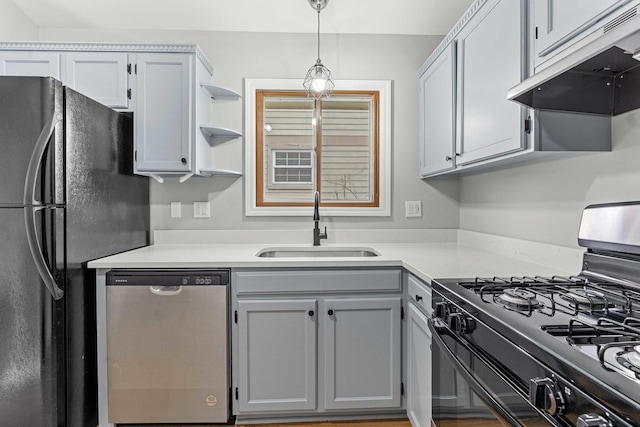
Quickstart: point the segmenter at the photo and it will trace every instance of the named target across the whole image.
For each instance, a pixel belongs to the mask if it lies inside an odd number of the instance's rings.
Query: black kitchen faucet
[[[313,236],[313,246],[320,246],[320,239],[327,239],[327,229],[325,225],[324,232],[320,232],[319,225],[320,218],[319,211],[319,193],[316,191],[314,195],[314,210],[313,219],[314,223]]]

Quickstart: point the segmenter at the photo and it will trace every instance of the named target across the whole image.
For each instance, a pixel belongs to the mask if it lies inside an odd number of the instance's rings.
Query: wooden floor
[[[339,422],[325,422],[303,423],[270,424],[237,425],[236,427],[411,427],[409,420],[373,420],[371,421],[361,421]]]
[[[411,427],[410,421],[403,419],[401,420],[383,420],[336,422],[324,422],[265,424],[236,425],[235,427]],[[496,421],[483,419],[467,419],[465,420],[440,420],[437,427],[496,427]],[[188,425],[150,425],[148,424],[143,427],[221,427],[218,425],[196,425],[192,424]],[[141,425],[117,425],[120,427],[142,427]]]
[[[411,427],[409,420],[386,420],[384,421],[364,421],[342,422],[329,422],[307,423],[270,424],[246,425],[239,425],[235,427]],[[438,422],[438,427],[495,427],[500,424],[495,420],[479,419],[468,419],[464,420],[442,420]]]
[[[410,421],[404,419],[396,420],[384,420],[331,422],[288,423],[258,424],[238,424],[234,427],[411,427]],[[118,424],[117,427],[222,427],[218,424],[190,424],[186,425],[180,424],[143,424]]]

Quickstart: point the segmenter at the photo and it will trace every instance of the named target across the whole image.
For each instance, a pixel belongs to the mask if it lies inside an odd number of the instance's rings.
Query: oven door
[[[503,368],[452,331],[441,319],[431,318],[429,325],[433,335],[432,354],[433,361],[432,374],[432,416],[434,424],[439,427],[460,426],[539,426],[560,425],[545,416],[530,404],[527,397]]]

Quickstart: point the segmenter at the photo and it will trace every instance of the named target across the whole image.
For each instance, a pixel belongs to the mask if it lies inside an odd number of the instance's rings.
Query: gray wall
[[[24,15],[24,13],[9,0],[0,0],[0,40],[5,41],[28,40],[38,40],[38,27]]]
[[[417,179],[417,69],[439,41],[437,37],[322,35],[322,58],[338,78],[381,78],[394,80],[392,217],[383,219],[337,218],[327,220],[332,228],[457,228],[574,247],[581,211],[587,204],[625,200],[640,200],[640,110],[614,118],[612,152],[589,154],[531,164],[519,164],[493,171],[477,173],[459,178],[430,179],[425,182]],[[38,35],[41,40],[200,43],[216,69],[214,77],[218,83],[241,91],[243,77],[272,77],[299,78],[315,59],[313,35],[190,32],[96,31],[43,28]],[[175,181],[153,185],[152,204],[153,225],[159,229],[252,229],[309,228],[309,218],[247,218],[243,216],[243,180],[201,179],[179,184]],[[0,0],[0,37],[5,40],[35,40],[34,28],[9,1]],[[190,220],[187,207],[183,207],[183,219],[169,219],[168,201],[182,201],[184,205],[195,200],[212,200],[212,218],[208,220]],[[238,103],[214,109],[214,124],[242,128],[242,106]],[[404,219],[403,200],[422,200],[424,213],[422,219]],[[235,168],[242,165],[242,143],[233,142],[225,149]]]
[[[613,152],[588,154],[577,157],[558,159],[535,164],[516,165],[501,170],[466,176],[461,179],[460,210],[460,224],[463,229],[567,246],[577,246],[577,233],[582,209],[589,204],[621,201],[640,200],[640,109],[613,118]]]
[[[458,178],[449,178],[425,182],[418,179],[418,81],[417,70],[442,38],[437,36],[323,35],[321,57],[336,79],[389,79],[393,81],[393,111],[392,216],[379,218],[352,218],[336,217],[323,219],[328,228],[458,228]],[[302,78],[316,59],[316,34],[246,33],[161,31],[102,31],[44,28],[40,32],[40,40],[172,43],[198,43],[214,66],[214,82],[241,92],[243,88],[243,78]],[[243,179],[216,178],[210,179],[195,178],[181,184],[174,179],[152,184],[152,226],[156,229],[308,229],[311,223],[311,209],[308,218],[261,218],[244,216],[244,190]],[[243,130],[242,103],[215,104],[213,124]],[[242,141],[231,141],[216,149],[228,163],[228,168],[241,168],[243,156]],[[191,202],[211,200],[211,219],[192,219]],[[405,200],[421,200],[423,205],[423,218],[404,218],[404,204]],[[169,205],[170,201],[181,201],[183,205],[183,218],[170,218]],[[223,168],[226,162],[216,158],[215,165]]]

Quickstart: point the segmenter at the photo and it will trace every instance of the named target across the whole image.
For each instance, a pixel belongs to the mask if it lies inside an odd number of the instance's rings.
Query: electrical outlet
[[[193,214],[194,218],[209,218],[210,216],[210,202],[194,202],[193,205]]]
[[[181,216],[181,202],[177,201],[178,202],[172,202],[170,203],[170,207],[171,217],[174,218],[180,218]]]
[[[412,217],[420,217],[422,216],[421,205],[421,201],[405,201],[405,217],[409,218]]]

